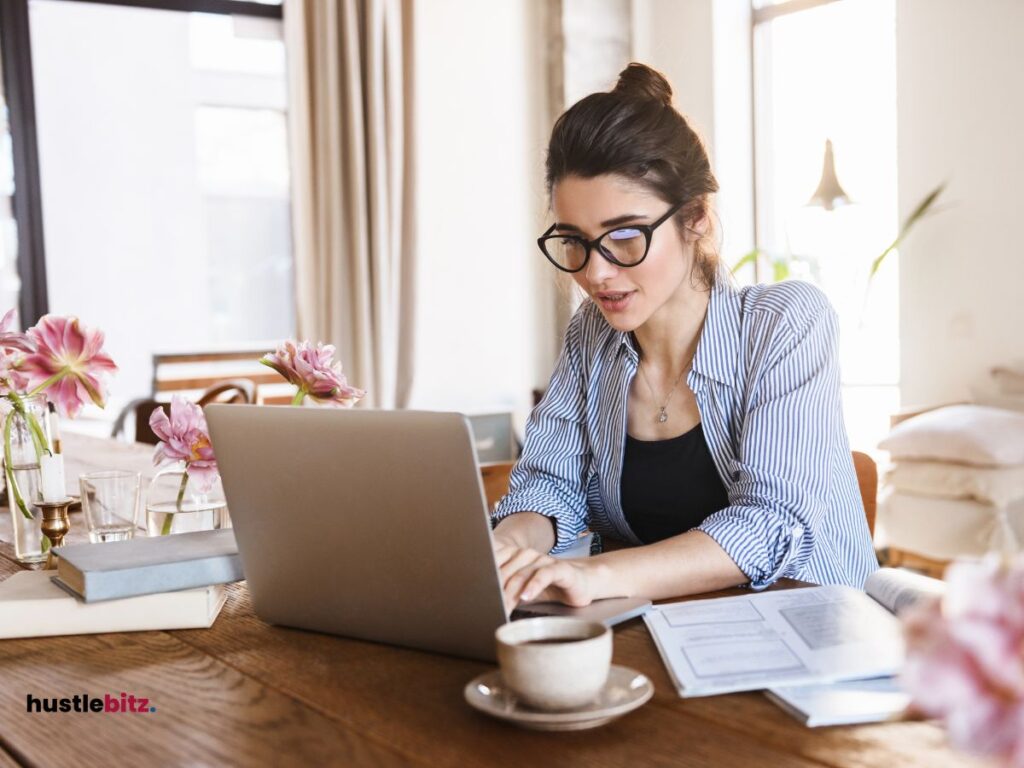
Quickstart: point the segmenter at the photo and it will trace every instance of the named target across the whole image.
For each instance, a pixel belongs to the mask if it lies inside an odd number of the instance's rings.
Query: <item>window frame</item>
[[[0,5],[0,58],[2,62],[4,95],[7,105],[12,148],[15,190],[12,202],[17,234],[17,270],[21,285],[19,292],[19,316],[23,327],[34,325],[49,309],[35,105],[29,21],[29,0],[1,0]],[[70,0],[76,2],[162,10],[283,19],[283,6],[240,0]]]

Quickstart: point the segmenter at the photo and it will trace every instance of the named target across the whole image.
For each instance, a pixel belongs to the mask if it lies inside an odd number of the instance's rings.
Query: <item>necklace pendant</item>
[[[668,418],[666,413],[665,408],[661,408],[657,419],[659,423],[663,423],[667,421]]]

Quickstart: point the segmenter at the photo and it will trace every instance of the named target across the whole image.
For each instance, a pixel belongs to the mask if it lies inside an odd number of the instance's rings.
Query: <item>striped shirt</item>
[[[809,284],[793,281],[735,289],[725,277],[712,288],[705,323],[687,382],[695,396],[709,448],[728,495],[729,505],[707,517],[697,528],[716,541],[750,580],[751,587],[761,590],[783,576],[821,584],[846,584],[861,588],[867,576],[877,568],[841,411],[837,316],[822,292]],[[529,417],[523,453],[510,478],[510,491],[495,509],[494,522],[520,511],[532,511],[553,518],[557,532],[553,555],[566,550],[586,528],[639,546],[641,542],[628,525],[621,506],[620,489],[627,424],[627,396],[640,359],[629,334],[611,329],[594,303],[586,300],[571,319],[548,391]]]

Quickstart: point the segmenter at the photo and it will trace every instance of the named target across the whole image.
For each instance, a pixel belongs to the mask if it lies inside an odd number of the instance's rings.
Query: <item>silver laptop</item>
[[[490,523],[471,432],[466,416],[450,413],[302,408],[213,404],[205,409],[254,609],[259,617],[272,623],[490,661],[495,658],[494,630],[509,619],[492,550]],[[528,606],[529,612],[579,615],[612,624],[643,613],[649,601],[614,599],[578,609],[548,604]]]

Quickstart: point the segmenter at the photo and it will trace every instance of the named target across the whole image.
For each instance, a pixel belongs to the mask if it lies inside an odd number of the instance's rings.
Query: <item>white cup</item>
[[[507,623],[496,630],[497,655],[504,683],[525,703],[537,709],[553,711],[577,708],[592,702],[607,682],[612,656],[612,631],[600,623],[565,617],[541,617]]]

